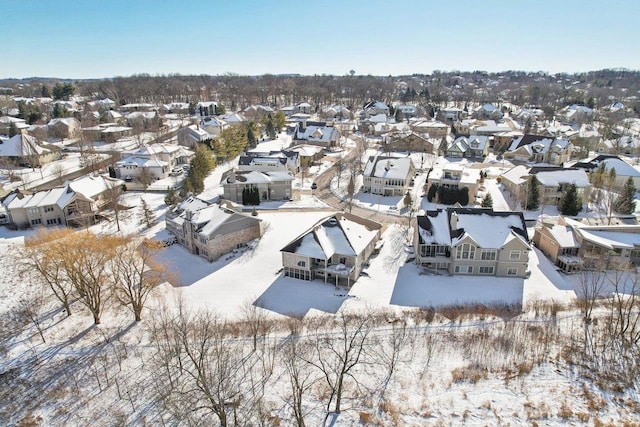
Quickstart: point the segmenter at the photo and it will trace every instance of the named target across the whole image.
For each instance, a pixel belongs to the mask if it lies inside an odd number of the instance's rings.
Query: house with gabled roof
[[[549,136],[527,134],[514,140],[508,149],[504,154],[505,158],[520,161],[542,163],[547,163],[555,165],[562,165],[570,160],[574,147],[572,143],[568,141]]]
[[[338,145],[340,137],[340,133],[336,127],[327,125],[326,122],[315,122],[303,120],[298,122],[293,136],[293,141],[297,144],[305,144],[318,145],[327,148],[334,147]]]
[[[385,196],[403,196],[412,187],[415,174],[415,167],[410,157],[394,157],[378,155],[376,156],[370,156],[365,166],[363,174],[363,182],[362,191]]]
[[[193,197],[189,197],[166,215],[166,227],[168,231],[175,235],[178,243],[194,254],[206,259],[211,263],[223,255],[245,246],[250,242],[261,237],[263,230],[261,220],[255,217],[234,211],[216,204],[211,204],[203,200]]]
[[[385,103],[380,101],[371,101],[366,104],[363,108],[363,114],[366,119],[371,117],[380,115],[389,116],[390,112],[389,106]]]
[[[608,172],[615,168],[616,177],[615,186],[621,188],[629,178],[632,178],[637,189],[640,188],[640,170],[626,162],[617,156],[606,154],[598,154],[598,155],[568,164],[572,167],[584,169],[589,173],[601,166]]]
[[[23,133],[19,133],[8,139],[0,140],[0,159],[7,163],[14,163],[22,167],[36,167],[60,159],[61,155],[60,149],[54,146],[50,145],[45,146],[41,145],[35,137]]]
[[[470,158],[481,159],[489,153],[489,140],[487,136],[472,135],[468,136],[461,136],[456,139],[446,147],[445,154],[446,156],[460,158]]]
[[[501,174],[501,183],[509,192],[513,200],[518,200],[522,201],[525,199],[526,183],[530,176],[535,175],[540,185],[539,193],[540,195],[540,204],[544,206],[558,206],[563,194],[571,184],[575,185],[578,196],[582,201],[582,205],[586,208],[588,204],[591,188],[591,184],[588,176],[584,170],[579,168],[567,168],[547,166],[539,166],[529,167],[522,165],[518,165]]]
[[[434,151],[434,144],[426,138],[412,131],[406,131],[402,132],[396,132],[389,135],[385,144],[385,150],[409,152],[419,152],[432,154]]]
[[[286,277],[310,281],[318,278],[330,284],[351,286],[358,278],[365,264],[375,249],[376,243],[380,238],[382,225],[376,222],[348,213],[336,213],[320,220],[309,229],[281,249],[283,270]]]
[[[545,221],[535,229],[533,241],[551,261],[565,272],[574,272],[584,268],[588,269],[635,268],[640,265],[640,228],[637,224],[629,225],[624,224],[606,225],[588,225],[567,217],[561,216],[557,218]]]
[[[183,127],[178,130],[177,136],[178,144],[193,149],[197,148],[198,145],[208,139],[213,137],[204,129],[199,126],[194,124],[189,126]]]
[[[483,119],[500,120],[504,115],[501,110],[490,103],[488,103],[479,106],[473,110],[472,117],[482,120]]]
[[[446,272],[453,275],[488,275],[506,277],[525,277],[529,274],[528,265],[528,254],[531,249],[524,218],[521,212],[496,212],[490,209],[478,208],[448,208],[428,211],[422,216],[417,217],[414,239],[414,248],[417,264],[430,270]]]
[[[292,184],[294,177],[289,171],[275,170],[277,171],[260,171],[254,170],[248,171],[236,170],[232,170],[222,175],[222,182],[224,191],[223,195],[224,199],[237,203],[243,203],[245,191],[257,191],[262,201],[274,201],[289,200],[292,196]]]

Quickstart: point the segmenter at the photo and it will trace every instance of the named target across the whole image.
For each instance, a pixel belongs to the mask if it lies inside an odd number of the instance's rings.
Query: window
[[[39,208],[35,207],[36,208],[29,208],[28,211],[30,214],[38,214],[39,212]]]
[[[57,219],[47,219],[46,222],[47,225],[52,225],[57,223]]]
[[[473,266],[461,265],[456,265],[454,269],[455,274],[456,273],[467,274],[472,274],[473,272]]]
[[[31,220],[31,225],[35,225],[42,224],[42,221],[39,217],[38,219],[35,219]]]
[[[475,246],[474,246],[470,244],[463,244],[457,248],[457,253],[456,257],[459,259],[474,259],[475,255]]]
[[[48,206],[44,208],[44,211],[45,213],[49,212],[53,212],[54,210],[54,208],[50,206]]]
[[[520,251],[515,251],[511,250],[510,253],[509,259],[512,260],[519,260],[520,258]]]
[[[507,276],[517,276],[518,274],[518,269],[516,268],[508,268],[507,272]]]
[[[481,252],[481,260],[496,260],[497,256],[497,250],[491,249],[484,250],[484,248]]]
[[[305,267],[306,266],[306,262],[304,261],[298,261],[297,265],[301,267]]]
[[[479,274],[494,274],[494,267],[492,266],[480,266],[479,269]]]

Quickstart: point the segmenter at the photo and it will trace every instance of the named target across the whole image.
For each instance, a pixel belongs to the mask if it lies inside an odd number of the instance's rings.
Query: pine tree
[[[526,210],[534,210],[538,209],[539,205],[539,182],[535,175],[531,175],[527,182],[526,192],[527,196],[525,207]]]
[[[169,206],[174,206],[179,202],[179,198],[174,189],[173,188],[169,188],[164,200],[166,205]]]
[[[481,203],[481,207],[486,208],[493,208],[493,202],[492,197],[490,193],[487,193],[483,199]]]
[[[141,198],[141,206],[142,212],[141,225],[146,225],[147,227],[151,227],[155,222],[155,217],[152,210],[150,209],[148,204],[144,198]]]
[[[256,136],[254,129],[256,125],[253,121],[250,121],[247,125],[247,141],[249,146],[252,147],[256,147],[258,138]]]
[[[271,114],[269,114],[264,118],[263,123],[265,126],[265,130],[270,139],[275,139],[276,137],[276,129],[275,124],[273,118]]]
[[[561,214],[565,215],[574,216],[578,214],[582,209],[582,204],[580,198],[578,197],[576,185],[571,183],[564,192],[559,202],[559,206],[558,207]]]
[[[619,196],[615,200],[613,208],[616,213],[627,215],[633,214],[635,212],[636,204],[635,200],[636,188],[633,181],[632,177],[629,177],[625,183]]]
[[[275,114],[274,118],[274,122],[277,132],[281,132],[284,127],[285,127],[286,123],[286,119],[285,115],[283,111],[279,111]]]

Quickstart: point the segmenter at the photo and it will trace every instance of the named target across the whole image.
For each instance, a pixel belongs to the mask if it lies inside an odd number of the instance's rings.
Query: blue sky
[[[0,0],[2,23],[0,30],[0,78],[36,76],[70,78],[93,78],[123,76],[140,73],[221,74],[229,72],[241,74],[288,73],[344,75],[352,69],[358,74],[388,75],[426,73],[436,70],[479,70],[492,71],[513,70],[571,72],[619,67],[640,70],[640,28],[636,21],[640,13],[640,0],[602,1],[574,0],[500,1],[496,0],[416,1],[252,0],[201,1],[147,0]]]

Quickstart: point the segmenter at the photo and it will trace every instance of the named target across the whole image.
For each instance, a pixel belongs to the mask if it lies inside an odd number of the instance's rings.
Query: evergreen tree
[[[146,225],[147,227],[151,227],[155,222],[155,217],[152,210],[149,207],[149,206],[144,198],[141,198],[141,206],[142,212],[141,225]]]
[[[12,122],[10,122],[9,127],[9,137],[12,137],[16,135],[17,133],[17,129],[14,123]]]
[[[615,200],[613,208],[616,213],[627,215],[633,214],[635,212],[636,204],[635,200],[636,188],[633,181],[632,177],[629,177],[625,183],[619,196]]]
[[[286,119],[285,115],[283,111],[277,111],[274,117],[274,122],[277,132],[281,132],[282,130],[286,125]]]
[[[265,126],[265,130],[267,134],[270,139],[275,139],[276,137],[276,128],[273,117],[270,113],[263,119],[263,123]]]
[[[436,184],[432,184],[429,188],[427,192],[427,200],[430,202],[432,202],[438,190],[438,186]]]
[[[43,84],[41,87],[41,96],[47,98],[51,96],[51,94],[50,90],[48,86]]]
[[[540,199],[539,190],[539,182],[535,175],[531,175],[528,180],[526,186],[526,195],[525,210],[534,210],[538,209],[539,205],[539,197]]]
[[[407,210],[410,210],[412,206],[413,202],[411,195],[409,191],[407,191],[404,197],[403,202],[406,209],[407,207]]]
[[[255,132],[256,126],[255,122],[251,121],[247,123],[247,140],[248,146],[252,147],[256,147],[258,139]]]
[[[395,119],[396,123],[400,123],[404,121],[405,117],[405,116],[402,110],[398,108],[395,111]]]
[[[52,92],[54,100],[68,100],[73,94],[75,90],[74,86],[70,83],[56,83],[53,88]]]
[[[492,197],[490,193],[487,193],[483,199],[481,203],[481,207],[486,208],[493,208],[493,202]]]
[[[169,206],[174,206],[179,202],[179,198],[174,189],[173,188],[169,188],[164,200],[166,205]]]
[[[582,209],[582,203],[577,193],[577,189],[575,184],[570,184],[564,192],[559,202],[559,206],[558,207],[561,214],[565,215],[574,216],[578,214]]]

